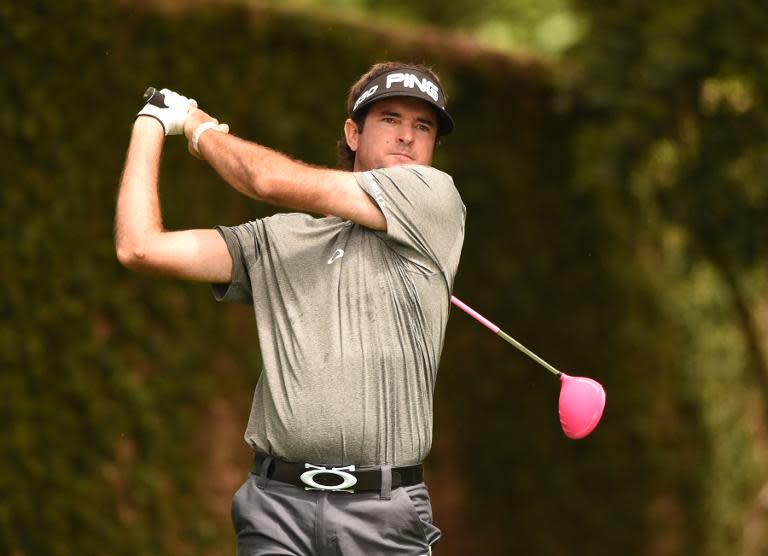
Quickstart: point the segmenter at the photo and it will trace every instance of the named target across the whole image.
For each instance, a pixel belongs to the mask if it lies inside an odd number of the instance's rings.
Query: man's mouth
[[[402,152],[394,152],[396,153],[391,153],[392,155],[409,159],[409,160],[413,160],[414,159],[412,155],[408,153]]]

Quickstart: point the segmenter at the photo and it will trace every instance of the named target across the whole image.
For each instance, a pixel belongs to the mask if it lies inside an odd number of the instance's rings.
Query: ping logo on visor
[[[439,96],[439,90],[437,85],[427,78],[419,79],[419,77],[412,73],[394,73],[386,75],[386,89],[390,89],[393,84],[400,83],[406,88],[412,88],[417,87],[420,91],[425,93],[429,96],[436,102],[438,102]]]
[[[454,126],[451,116],[447,113],[445,97],[442,90],[430,77],[415,69],[409,69],[389,72],[378,76],[367,83],[362,92],[353,105],[351,116],[355,115],[365,107],[380,99],[398,96],[406,96],[421,99],[434,107],[437,115],[439,131],[441,135],[450,133]]]

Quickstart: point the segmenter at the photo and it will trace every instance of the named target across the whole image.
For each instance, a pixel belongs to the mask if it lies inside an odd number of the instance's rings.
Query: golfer
[[[434,387],[464,234],[465,208],[450,176],[430,166],[437,139],[454,128],[439,78],[425,66],[389,62],[375,65],[350,88],[340,149],[343,170],[313,167],[228,133],[228,127],[197,108],[195,101],[165,89],[142,109],[134,124],[118,198],[116,220],[116,252],[121,263],[134,270],[211,283],[217,300],[252,304],[255,312],[263,369],[256,386],[245,438],[255,454],[251,473],[233,498],[232,510],[239,555],[429,555],[441,532],[435,527],[421,464],[431,449]],[[159,165],[165,135],[184,134],[191,152],[212,166],[228,184],[249,197],[301,212],[277,214],[237,226],[202,230],[168,231],[163,228],[158,192]]]

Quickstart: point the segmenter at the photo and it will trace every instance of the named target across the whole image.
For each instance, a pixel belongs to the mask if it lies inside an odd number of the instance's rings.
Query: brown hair
[[[369,107],[363,108],[352,118],[352,111],[354,103],[362,93],[366,85],[372,80],[381,75],[391,71],[413,69],[428,75],[436,84],[442,88],[439,79],[432,69],[421,64],[413,64],[389,61],[375,64],[352,85],[349,91],[346,102],[347,115],[356,123],[359,132],[363,131],[364,122],[368,112]],[[339,168],[346,170],[353,170],[356,153],[349,148],[345,136],[342,131],[342,137],[337,143],[337,155]]]

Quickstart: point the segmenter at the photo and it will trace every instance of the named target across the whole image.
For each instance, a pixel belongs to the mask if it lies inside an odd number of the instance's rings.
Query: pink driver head
[[[600,421],[605,406],[606,396],[604,389],[598,382],[589,378],[581,377],[573,377],[561,373],[561,389],[559,399],[559,414],[562,429],[566,436],[572,439],[582,439],[591,433]]]

